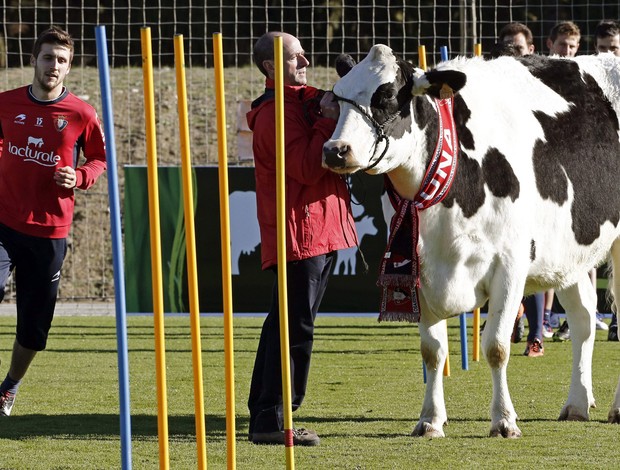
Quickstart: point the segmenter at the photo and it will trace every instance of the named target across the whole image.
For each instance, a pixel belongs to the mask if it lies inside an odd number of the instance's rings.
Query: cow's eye
[[[389,85],[383,85],[376,91],[371,100],[371,107],[381,109],[387,111],[391,111],[397,104],[397,97],[393,86]]]
[[[388,94],[386,93],[381,99],[382,103],[383,103],[386,105],[388,105],[396,101],[396,96],[392,94]]]

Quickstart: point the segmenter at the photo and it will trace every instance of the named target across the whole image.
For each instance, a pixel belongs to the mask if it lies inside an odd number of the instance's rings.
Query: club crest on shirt
[[[65,116],[59,116],[54,119],[54,124],[57,131],[60,132],[64,130],[67,126],[68,125],[68,121]]]

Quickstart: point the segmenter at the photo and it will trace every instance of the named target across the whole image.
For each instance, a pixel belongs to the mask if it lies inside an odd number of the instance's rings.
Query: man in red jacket
[[[281,35],[283,47],[284,117],[286,203],[288,312],[292,392],[292,410],[299,408],[305,396],[313,343],[314,321],[326,288],[336,250],[356,246],[357,239],[346,183],[341,177],[322,167],[322,147],[334,131],[339,113],[339,107],[332,94],[307,86],[306,71],[309,62],[298,39],[290,34],[279,32],[268,32],[257,41],[254,48],[254,61],[266,78],[265,93],[253,102],[247,118],[253,137],[258,220],[260,228],[262,268],[277,272],[276,207],[276,163],[274,73],[274,38]],[[267,444],[284,443],[277,276],[273,290],[271,307],[263,325],[252,377],[248,405],[250,413],[249,439],[253,442]],[[293,431],[294,445],[318,445],[319,439],[315,432],[301,428]]]
[[[64,80],[70,70],[74,49],[73,39],[63,30],[53,27],[41,33],[34,45],[31,62],[34,68],[34,77],[31,85],[0,93],[0,137],[2,141],[0,161],[0,300],[4,297],[5,287],[10,273],[15,269],[17,325],[10,366],[6,377],[0,386],[0,416],[10,416],[18,388],[37,352],[45,349],[54,313],[62,264],[66,253],[66,240],[73,218],[75,188],[88,189],[106,169],[104,137],[95,110],[64,88]],[[78,166],[78,159],[82,151],[86,161]]]

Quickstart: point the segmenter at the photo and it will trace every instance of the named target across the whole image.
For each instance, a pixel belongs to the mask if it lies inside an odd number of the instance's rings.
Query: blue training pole
[[[460,328],[461,357],[462,369],[464,370],[468,370],[468,359],[467,330],[466,313],[459,314]],[[448,50],[447,46],[440,46],[441,61],[448,61]]]
[[[124,274],[119,196],[112,104],[105,26],[96,26],[96,39],[99,76],[102,96],[103,120],[106,144],[106,154],[111,226],[115,292],[116,322],[119,380],[121,453],[121,469],[126,470],[132,469],[131,454],[131,432],[129,396],[128,353],[127,342],[126,311]]]
[[[448,59],[448,50],[447,46],[440,46],[441,61],[447,61]]]

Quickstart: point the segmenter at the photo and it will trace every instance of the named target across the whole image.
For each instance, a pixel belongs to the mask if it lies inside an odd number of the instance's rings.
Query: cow
[[[396,55],[387,45],[373,45],[365,59],[350,67],[332,88],[340,104],[340,117],[332,137],[324,144],[323,165],[341,175],[358,171],[387,175],[398,197],[412,201],[417,195],[439,138],[439,100],[452,96],[452,113],[458,141],[458,161],[450,189],[440,202],[419,212],[419,289],[421,354],[427,369],[427,385],[419,420],[413,429],[412,436],[444,437],[443,426],[447,421],[442,374],[447,352],[446,319],[488,304],[488,316],[480,344],[493,376],[490,435],[514,439],[521,436],[506,377],[512,327],[523,295],[553,288],[565,309],[571,332],[573,361],[569,394],[560,412],[559,420],[589,420],[589,408],[595,406],[591,375],[597,297],[587,272],[609,259],[613,272],[620,266],[620,61],[610,55],[584,56],[569,59],[538,56],[497,58],[461,57],[440,63],[432,70],[422,71]],[[607,419],[613,423],[620,423],[620,381]],[[610,289],[613,297],[620,294],[620,277],[611,275]]]
[[[43,146],[44,142],[42,138],[35,138],[31,136],[29,136],[27,145],[29,146],[29,145],[33,144],[35,147],[40,148]]]

